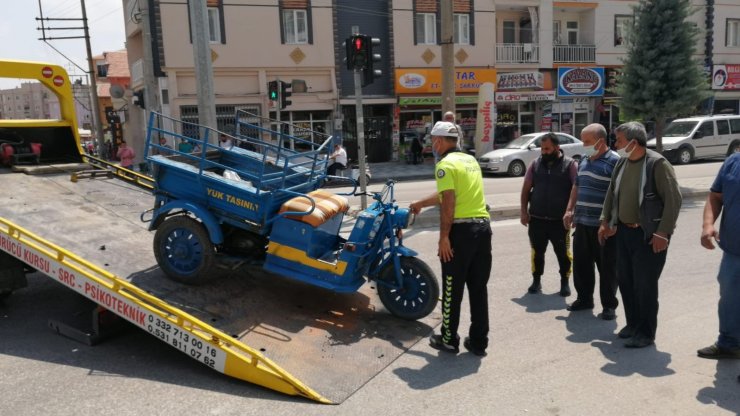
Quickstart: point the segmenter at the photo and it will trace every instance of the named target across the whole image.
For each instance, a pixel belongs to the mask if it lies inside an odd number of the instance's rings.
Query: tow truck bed
[[[320,401],[338,403],[343,401],[429,332],[441,319],[436,312],[420,322],[403,321],[393,317],[383,309],[372,285],[366,285],[356,294],[337,294],[266,273],[260,268],[241,266],[206,286],[186,286],[167,279],[157,266],[152,250],[153,235],[139,219],[141,214],[152,206],[153,196],[146,191],[113,179],[81,179],[72,184],[67,175],[33,176],[18,174],[0,174],[5,191],[0,196],[0,216],[129,282],[146,294],[150,294],[210,325],[239,342],[259,352],[309,388],[307,392],[292,393],[267,384],[262,385],[291,394],[300,394]]]

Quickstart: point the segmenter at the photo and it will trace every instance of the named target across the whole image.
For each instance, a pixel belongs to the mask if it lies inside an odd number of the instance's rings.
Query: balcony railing
[[[523,44],[496,44],[496,63],[539,63],[539,44],[525,43]]]
[[[130,69],[131,81],[132,84],[135,84],[143,80],[143,60],[139,59],[132,64]]]
[[[553,62],[558,63],[592,63],[596,62],[595,56],[596,50],[596,45],[589,45],[583,44],[581,45],[553,45]]]

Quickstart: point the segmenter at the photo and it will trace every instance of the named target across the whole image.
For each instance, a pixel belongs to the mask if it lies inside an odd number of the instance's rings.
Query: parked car
[[[488,152],[478,159],[479,165],[484,172],[497,173],[506,173],[512,176],[523,176],[530,163],[540,155],[540,146],[541,138],[549,132],[538,132],[524,135],[510,142],[503,148]],[[583,145],[581,141],[569,134],[557,132],[560,143],[560,148],[566,155],[579,161],[583,153]]]
[[[671,163],[684,164],[689,163],[695,159],[727,156],[740,149],[740,115],[717,115],[715,116],[703,116],[679,119],[672,121],[666,128],[662,136],[663,154]],[[656,140],[652,139],[647,142],[647,148],[655,150],[656,146]]]

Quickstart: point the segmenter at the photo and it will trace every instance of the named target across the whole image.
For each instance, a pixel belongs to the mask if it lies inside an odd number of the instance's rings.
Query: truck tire
[[[395,316],[407,320],[417,320],[425,317],[433,311],[437,304],[440,291],[439,284],[433,272],[425,262],[413,257],[401,257],[400,261],[403,280],[403,287],[398,290],[380,283],[376,284],[380,300],[386,309]],[[394,265],[391,261],[380,273],[379,279],[386,282],[395,282],[396,277]]]
[[[173,280],[190,285],[198,285],[206,283],[216,277],[217,273],[214,267],[216,254],[215,247],[210,240],[207,230],[201,223],[190,217],[183,215],[178,215],[167,219],[158,227],[154,238],[153,249],[158,264],[164,273]]]

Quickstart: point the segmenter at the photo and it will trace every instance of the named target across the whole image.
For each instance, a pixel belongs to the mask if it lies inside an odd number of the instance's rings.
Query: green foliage
[[[695,12],[689,0],[641,0],[634,8],[635,20],[629,35],[628,52],[619,82],[617,91],[621,96],[623,110],[629,117],[660,121],[668,117],[692,114],[699,103],[709,96],[709,86],[707,78],[702,69],[703,65],[695,59],[696,45],[700,30],[686,19]]]

